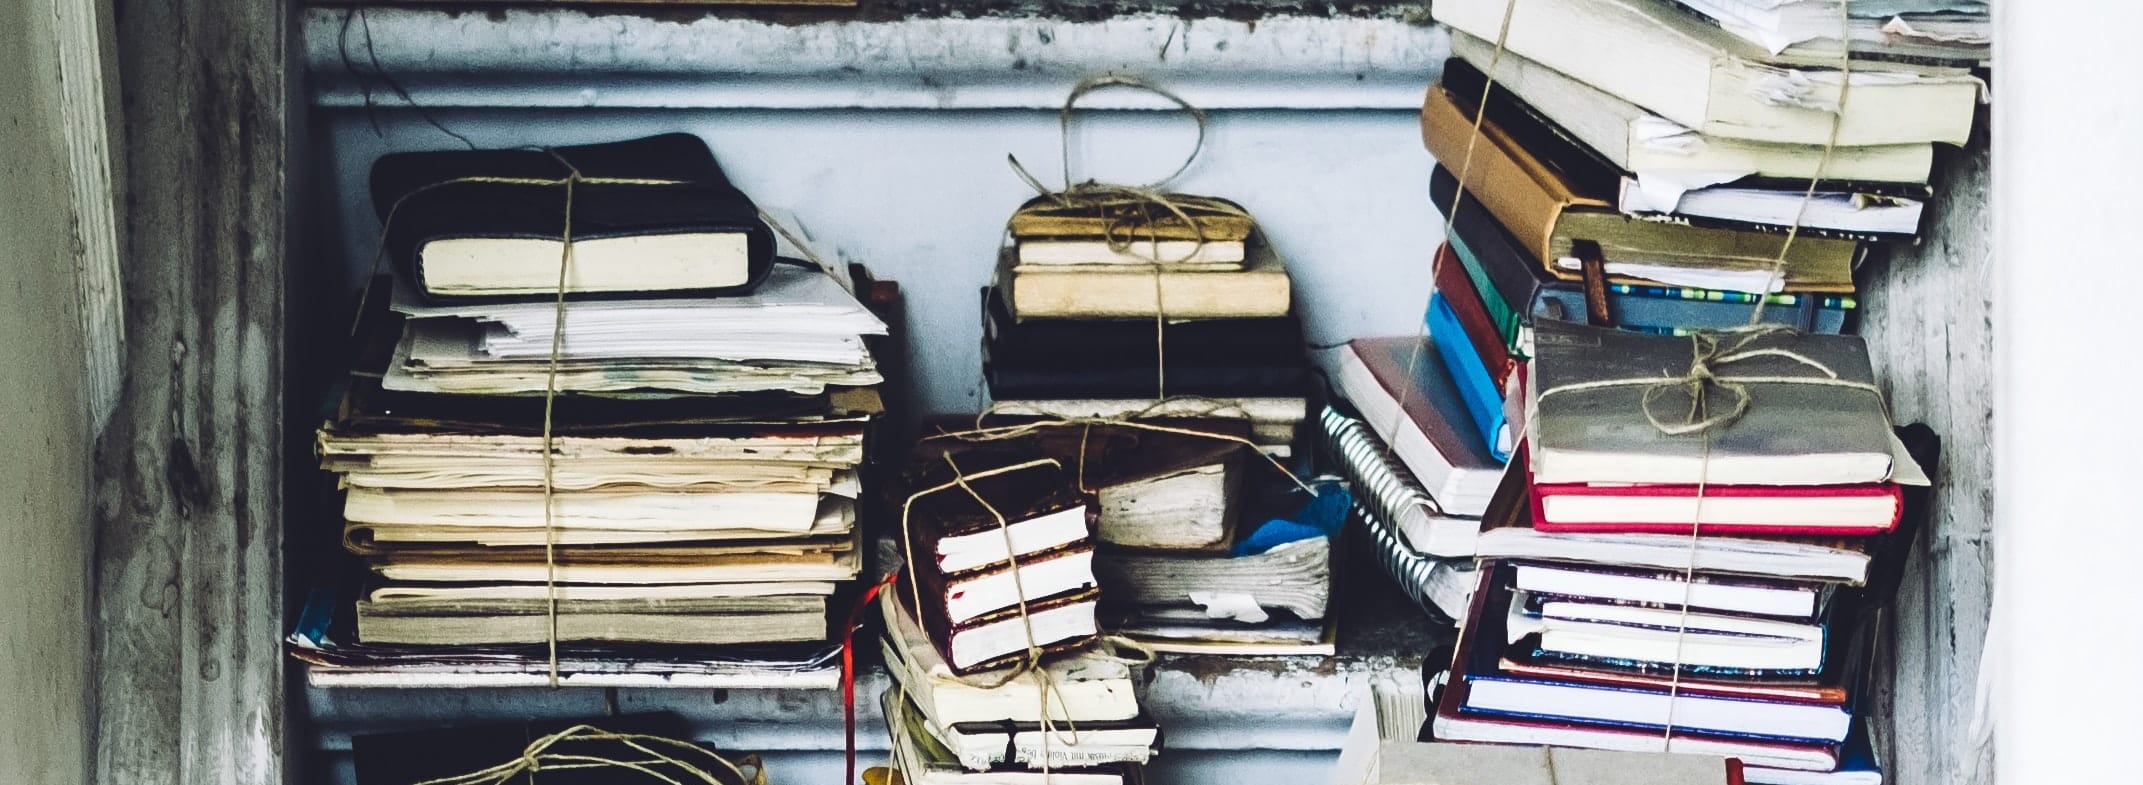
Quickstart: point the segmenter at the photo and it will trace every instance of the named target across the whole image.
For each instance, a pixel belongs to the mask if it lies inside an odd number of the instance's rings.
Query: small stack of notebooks
[[[923,451],[965,461],[968,455],[989,456],[1010,446],[1046,457],[1071,474],[1093,509],[1093,574],[1100,584],[1103,627],[1161,651],[1256,654],[1317,654],[1330,652],[1331,534],[1338,521],[1320,521],[1281,469],[1246,446],[1252,425],[1226,418],[1162,418],[1131,424],[1064,424],[994,414],[984,418],[945,418],[931,422]],[[965,441],[961,432],[979,425],[986,429],[1022,428],[1016,439]]]
[[[1469,343],[1491,381],[1511,382],[1499,369],[1532,354],[1531,326],[1545,318],[1672,334],[1745,325],[1761,301],[1763,322],[1828,334],[1848,331],[1857,308],[1853,272],[1863,257],[1892,244],[1918,242],[1930,200],[1937,145],[1962,145],[1970,134],[1983,85],[1971,72],[1986,59],[1986,4],[1967,0],[1910,0],[1842,5],[1821,0],[1777,0],[1754,4],[1690,0],[1548,0],[1511,7],[1499,0],[1439,2],[1433,16],[1453,29],[1453,57],[1424,102],[1423,141],[1440,163],[1432,181],[1433,204],[1453,221],[1447,256],[1462,269],[1436,282],[1446,301],[1432,320],[1466,325],[1470,341],[1449,340],[1447,354]],[[1840,61],[1852,57],[1849,89]]]
[[[866,425],[881,408],[874,385],[881,381],[865,339],[887,328],[826,270],[776,261],[774,240],[749,199],[728,185],[703,142],[679,134],[610,144],[556,149],[394,154],[374,165],[374,190],[399,275],[375,285],[342,402],[318,434],[318,457],[344,488],[342,545],[361,560],[363,578],[343,590],[347,618],[316,621],[302,644],[323,672],[385,669],[439,675],[487,654],[522,654],[475,670],[547,672],[551,640],[566,678],[628,672],[649,661],[748,661],[750,646],[825,647],[830,596],[860,570],[856,513]],[[540,183],[565,175],[563,160],[593,179],[573,191],[573,261],[561,279],[564,188]],[[782,661],[819,659],[791,652]]]
[[[1206,196],[1169,195],[1184,213],[1149,206],[1067,207],[1043,196],[1019,209],[1010,223],[1014,244],[1005,249],[995,285],[982,291],[984,377],[997,412],[1061,417],[1222,416],[1251,420],[1259,444],[1278,454],[1287,453],[1306,414],[1314,373],[1305,355],[1300,321],[1292,315],[1290,282],[1285,266],[1255,232],[1251,217],[1235,204]]]
[[[1750,782],[1849,782],[1864,774],[1849,767],[1867,744],[1863,699],[1875,612],[1893,592],[1910,532],[1908,502],[1923,504],[1933,446],[1922,428],[1893,434],[1860,339],[1785,331],[1728,335],[1712,360],[1716,381],[1698,392],[1672,382],[1690,371],[1692,340],[1552,322],[1539,323],[1528,436],[1498,491],[1476,549],[1485,558],[1432,730],[1442,740],[1684,752],[1741,758]],[[1700,413],[1735,412],[1703,432],[1666,433],[1654,421],[1682,423],[1701,394]]]
[[[1064,469],[1032,452],[1010,447],[952,452],[924,442],[908,474],[902,546],[908,551],[907,573],[879,603],[884,617],[883,655],[894,682],[882,697],[896,764],[908,783],[1035,783],[1069,781],[1113,785],[1134,781],[1158,742],[1158,728],[1138,708],[1129,665],[1100,642],[1092,533],[1093,506]],[[1050,732],[1077,727],[1076,737]]]

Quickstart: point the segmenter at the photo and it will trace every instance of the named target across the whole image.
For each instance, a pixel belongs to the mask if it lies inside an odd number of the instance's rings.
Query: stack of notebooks
[[[1093,506],[1064,469],[1018,449],[920,452],[906,484],[914,499],[906,505],[908,573],[880,604],[884,617],[883,657],[895,683],[882,696],[896,766],[909,783],[1134,783],[1159,740],[1158,730],[1137,705],[1130,667],[1100,642],[1091,522]]]
[[[1893,592],[1911,529],[1900,527],[1923,501],[1933,438],[1917,427],[1893,434],[1880,395],[1856,385],[1873,383],[1865,348],[1857,338],[1784,332],[1722,337],[1736,359],[1712,369],[1749,396],[1740,415],[1699,434],[1665,435],[1647,419],[1646,405],[1671,423],[1689,411],[1691,393],[1632,380],[1678,377],[1689,368],[1691,340],[1551,322],[1539,323],[1527,441],[1506,475],[1475,546],[1484,561],[1432,730],[1442,740],[1684,752],[1740,758],[1754,783],[1866,782],[1866,686],[1875,611]],[[1731,387],[1712,387],[1704,402],[1712,413],[1740,409]]]
[[[774,261],[774,244],[750,201],[727,184],[704,145],[692,136],[674,135],[556,152],[590,177],[677,180],[677,185],[583,185],[573,195],[574,259],[559,310],[561,187],[441,180],[562,176],[559,160],[540,150],[395,154],[375,164],[374,189],[400,273],[375,285],[360,341],[340,406],[318,433],[317,455],[344,488],[342,545],[361,560],[363,577],[345,586],[295,636],[316,678],[409,676],[412,681],[482,673],[498,684],[546,672],[553,639],[565,678],[585,682],[623,673],[706,674],[691,663],[744,663],[764,654],[779,662],[824,665],[829,597],[860,571],[856,511],[866,426],[879,411],[878,372],[863,339],[887,328],[825,270]]]
[[[983,290],[984,375],[996,412],[1064,417],[1221,416],[1252,421],[1256,441],[1272,453],[1287,454],[1309,410],[1306,397],[1315,377],[1305,355],[1300,322],[1292,315],[1290,279],[1282,262],[1256,234],[1250,216],[1232,203],[1207,197],[1173,195],[1191,222],[1161,208],[1063,208],[1043,197],[1023,207],[1010,222],[1014,244],[1005,249],[995,285]]]
[[[1332,381],[1340,397],[1320,418],[1328,461],[1349,484],[1354,505],[1352,516],[1386,571],[1403,590],[1433,617],[1463,619],[1472,583],[1474,555],[1483,515],[1503,474],[1510,446],[1490,442],[1474,415],[1480,410],[1440,355],[1432,336],[1355,339],[1337,351]]]
[[[1826,1],[1548,0],[1518,5],[1508,21],[1501,0],[1459,0],[1437,4],[1434,17],[1452,28],[1454,55],[1423,106],[1423,139],[1440,164],[1431,185],[1436,209],[1455,212],[1447,254],[1461,270],[1439,278],[1441,325],[1457,322],[1476,334],[1443,349],[1469,344],[1492,380],[1503,380],[1502,363],[1532,355],[1531,326],[1548,318],[1670,334],[1743,325],[1760,299],[1766,322],[1827,334],[1847,331],[1855,308],[1853,271],[1864,256],[1888,244],[1916,242],[1924,225],[1937,146],[1962,144],[1970,134],[1983,85],[1970,70],[1985,58],[1985,3],[1936,0],[1841,4]],[[1840,68],[1840,41],[1851,41],[1850,89]]]
[[[1022,428],[1017,438],[970,442],[959,433],[979,423],[973,417],[935,419],[922,443],[924,453],[1002,464],[1007,448],[1056,461],[1092,509],[1091,565],[1099,587],[1103,629],[1137,639],[1160,652],[1266,654],[1330,654],[1331,534],[1338,522],[1319,523],[1281,470],[1246,446],[1252,425],[1228,418],[1160,418],[1133,424],[1055,424],[993,414],[978,421],[985,429]],[[1012,526],[1014,534],[1043,525],[1025,520]],[[1069,537],[1073,530],[1067,519],[1059,537]]]

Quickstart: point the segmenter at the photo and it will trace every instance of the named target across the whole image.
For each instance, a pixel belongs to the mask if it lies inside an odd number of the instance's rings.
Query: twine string
[[[477,771],[422,781],[414,785],[504,785],[525,774],[532,776],[540,771],[614,768],[630,770],[671,785],[729,785],[733,783],[767,785],[766,769],[756,756],[743,756],[737,764],[699,745],[662,736],[612,732],[584,724],[538,738],[512,759]],[[611,741],[624,745],[645,758],[621,758],[551,751],[561,743]],[[682,776],[672,776],[662,767],[674,767]],[[750,768],[755,773],[747,778],[742,769]],[[680,756],[663,748],[690,753]],[[732,779],[719,778],[718,773],[727,773]],[[688,758],[703,759],[697,764]]]
[[[1793,218],[1766,280],[1765,291],[1757,295],[1748,324],[1753,325],[1760,323],[1767,305],[1771,286],[1782,281],[1790,249],[1797,238],[1820,183],[1824,179],[1837,147],[1853,74],[1850,47],[1840,46],[1838,67],[1840,75],[1839,97],[1836,109],[1830,113],[1827,136],[1813,174],[1797,205]],[[1841,41],[1850,41],[1849,0],[1838,0],[1837,4]]]
[[[970,430],[942,432],[921,437],[920,441],[947,439],[980,443],[1022,439],[1047,430],[1078,427],[1082,430],[1076,474],[1078,486],[1083,493],[1093,494],[1085,481],[1089,441],[1094,426],[1116,427],[1236,443],[1247,447],[1298,487],[1313,496],[1318,494],[1316,489],[1298,477],[1277,459],[1259,449],[1256,442],[1246,437],[1141,421],[1169,410],[1171,405],[1188,399],[1181,397],[1157,401],[1139,410],[1114,417],[1066,417],[1044,418],[1003,426],[984,426],[988,418],[1001,413],[1004,404],[993,405],[977,416],[974,426]],[[1179,415],[1188,418],[1217,416],[1223,407],[1216,406],[1201,413]]]
[[[1475,105],[1475,114],[1456,176],[1457,186],[1444,212],[1446,220],[1443,233],[1446,238],[1453,236],[1457,211],[1467,194],[1476,148],[1483,135],[1487,101],[1493,92],[1497,68],[1505,51],[1517,0],[1507,0],[1487,67],[1484,71],[1484,83],[1478,100]],[[1421,309],[1423,318],[1418,319],[1413,340],[1409,346],[1404,379],[1415,379],[1429,339],[1428,315],[1433,306],[1433,284],[1430,298]],[[1384,433],[1395,434],[1406,424],[1407,410],[1415,385],[1405,384],[1398,389],[1393,420]],[[1431,260],[1430,281],[1439,280],[1444,254],[1433,254]],[[1386,439],[1386,459],[1397,460],[1396,439]]]
[[[1013,223],[1022,216],[1046,209],[1089,210],[1102,220],[1104,243],[1113,253],[1145,259],[1152,278],[1157,377],[1155,399],[1166,399],[1165,295],[1164,276],[1167,266],[1197,259],[1211,240],[1205,224],[1194,218],[1194,212],[1251,218],[1246,211],[1224,200],[1169,192],[1167,187],[1191,168],[1203,150],[1210,125],[1206,112],[1175,93],[1132,75],[1112,72],[1086,77],[1073,87],[1059,111],[1060,151],[1064,185],[1060,190],[1047,187],[1011,153],[1005,157],[1013,173],[1045,199],[1042,203],[1023,205],[1008,220],[1005,233],[1009,238]],[[1196,127],[1194,145],[1179,165],[1167,175],[1150,183],[1138,185],[1106,183],[1091,179],[1074,183],[1072,155],[1073,122],[1080,99],[1094,92],[1113,87],[1131,88],[1160,96],[1190,116]],[[1157,221],[1172,218],[1194,232],[1193,246],[1180,257],[1164,258]],[[1140,249],[1142,239],[1149,247]]]
[[[1052,676],[1040,666],[1043,650],[1036,637],[1020,564],[1009,533],[1009,520],[972,485],[970,481],[1046,466],[1062,467],[1055,459],[1044,458],[967,474],[949,452],[940,454],[953,473],[952,480],[911,493],[903,507],[902,525],[904,560],[909,565],[917,564],[912,541],[911,515],[913,503],[925,496],[958,488],[967,494],[992,517],[1003,540],[1006,553],[1004,563],[1013,580],[1017,613],[1021,623],[1026,645],[1023,658],[1015,667],[1003,671],[993,679],[968,679],[955,675],[954,680],[982,689],[997,689],[1031,673],[1037,683],[1038,719],[1043,729],[1041,770],[1045,784],[1050,780],[1050,741],[1055,732],[1055,722],[1049,711],[1049,702],[1053,695],[1060,706],[1066,703]],[[915,608],[921,609],[919,570],[910,569],[910,586]],[[1067,717],[1066,725],[1071,728],[1076,745],[1077,725]]]
[[[573,258],[572,219],[577,184],[582,178],[581,172],[554,151],[546,150],[570,171],[563,183],[564,197],[559,270],[554,302],[554,321],[546,375],[541,438],[542,460],[542,484],[546,602],[546,655],[548,687],[560,687],[560,669],[558,651],[558,609],[555,508],[554,408],[557,395],[557,383],[565,329],[567,283]]]
[[[1749,343],[1766,334],[1791,330],[1761,327],[1771,284],[1781,281],[1790,251],[1835,152],[1852,81],[1851,57],[1847,47],[1840,47],[1838,69],[1840,73],[1839,101],[1829,118],[1828,133],[1815,170],[1800,200],[1762,292],[1757,295],[1741,339],[1722,355],[1716,338],[1700,332],[1692,337],[1693,356],[1690,371],[1681,384],[1691,397],[1691,406],[1681,425],[1665,428],[1650,406],[1662,387],[1648,386],[1642,400],[1647,420],[1663,434],[1671,436],[1695,432],[1701,436],[1701,455],[1687,555],[1682,573],[1683,595],[1678,614],[1674,660],[1672,664],[1662,742],[1664,749],[1671,749],[1683,669],[1684,647],[1687,634],[1715,429],[1726,427],[1744,415],[1751,401],[1745,385],[1756,383],[1810,384],[1858,389],[1875,395],[1879,405],[1885,405],[1882,391],[1874,385],[1840,380],[1833,370],[1803,355],[1777,348],[1744,349]],[[1721,378],[1711,368],[1763,355],[1788,359],[1817,370],[1821,375],[1814,378],[1755,376]],[[1708,415],[1708,391],[1716,385],[1734,397],[1731,409],[1722,415]],[[1837,0],[1840,40],[1849,40],[1849,0]]]

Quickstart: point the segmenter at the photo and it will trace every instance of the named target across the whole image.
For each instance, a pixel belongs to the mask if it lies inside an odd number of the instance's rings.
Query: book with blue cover
[[[1494,379],[1466,333],[1463,325],[1442,292],[1432,294],[1427,320],[1430,336],[1452,377],[1473,423],[1494,458],[1500,462],[1507,462],[1515,445],[1515,438],[1504,411],[1504,399]]]

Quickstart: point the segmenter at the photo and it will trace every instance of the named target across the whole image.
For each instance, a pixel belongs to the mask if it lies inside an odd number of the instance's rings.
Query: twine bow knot
[[[1688,368],[1679,376],[1637,377],[1574,383],[1543,390],[1540,399],[1573,392],[1635,386],[1643,388],[1640,407],[1649,424],[1664,436],[1707,434],[1735,423],[1748,412],[1754,402],[1750,384],[1785,384],[1833,387],[1863,391],[1881,398],[1881,389],[1871,383],[1846,380],[1827,364],[1797,352],[1774,346],[1750,346],[1765,336],[1794,332],[1781,326],[1761,326],[1719,331],[1698,331],[1690,334],[1691,358]],[[1727,366],[1760,358],[1780,358],[1814,371],[1812,375],[1771,373],[1737,374],[1723,372]],[[1677,391],[1688,398],[1687,408],[1676,417],[1662,416],[1655,406],[1660,400]],[[1722,410],[1716,410],[1710,400],[1721,393],[1729,400]]]
[[[1838,373],[1821,362],[1797,353],[1777,348],[1745,349],[1749,343],[1764,335],[1785,331],[1782,327],[1740,331],[1744,335],[1729,348],[1723,348],[1718,334],[1699,332],[1690,335],[1692,355],[1688,370],[1682,377],[1666,379],[1647,387],[1642,400],[1644,411],[1651,425],[1665,435],[1684,435],[1730,425],[1746,414],[1752,399],[1747,383],[1760,381],[1779,381],[1768,377],[1721,376],[1717,368],[1760,357],[1780,357],[1814,369],[1820,375],[1803,381],[1836,382]],[[1678,388],[1689,398],[1689,407],[1679,423],[1667,421],[1654,411],[1653,404],[1659,397]],[[1714,391],[1724,392],[1732,402],[1723,412],[1711,413],[1709,403]]]
[[[1207,226],[1193,216],[1193,212],[1251,218],[1242,208],[1222,199],[1169,192],[1167,188],[1196,162],[1205,142],[1209,123],[1207,113],[1178,95],[1135,76],[1121,73],[1104,73],[1085,78],[1074,86],[1060,110],[1060,151],[1065,185],[1060,190],[1048,187],[1012,154],[1005,156],[1013,172],[1043,198],[1045,204],[1064,209],[1090,209],[1103,219],[1103,242],[1114,253],[1146,260],[1153,277],[1156,366],[1156,399],[1166,399],[1166,349],[1164,331],[1167,309],[1164,296],[1163,274],[1167,266],[1195,260],[1214,239],[1207,236]],[[1072,122],[1079,100],[1090,93],[1112,87],[1132,88],[1159,96],[1189,115],[1195,124],[1196,136],[1192,149],[1172,172],[1150,183],[1138,185],[1105,183],[1091,178],[1075,183],[1071,163]],[[1192,230],[1195,239],[1179,258],[1167,258],[1162,254],[1158,219],[1172,218]],[[1010,236],[1012,220],[1040,209],[1032,202],[1016,211],[1007,223],[1006,234]],[[1147,248],[1137,247],[1141,241],[1149,243]]]
[[[536,739],[511,760],[471,772],[423,781],[417,785],[502,785],[525,774],[533,776],[540,771],[609,768],[627,769],[671,785],[767,785],[766,771],[756,756],[744,756],[737,764],[697,744],[656,735],[611,732],[590,725],[582,724]],[[552,749],[565,742],[615,742],[637,753],[640,757],[559,752]],[[743,769],[751,768],[755,774],[747,778]],[[690,758],[702,759],[705,765],[693,762]]]

